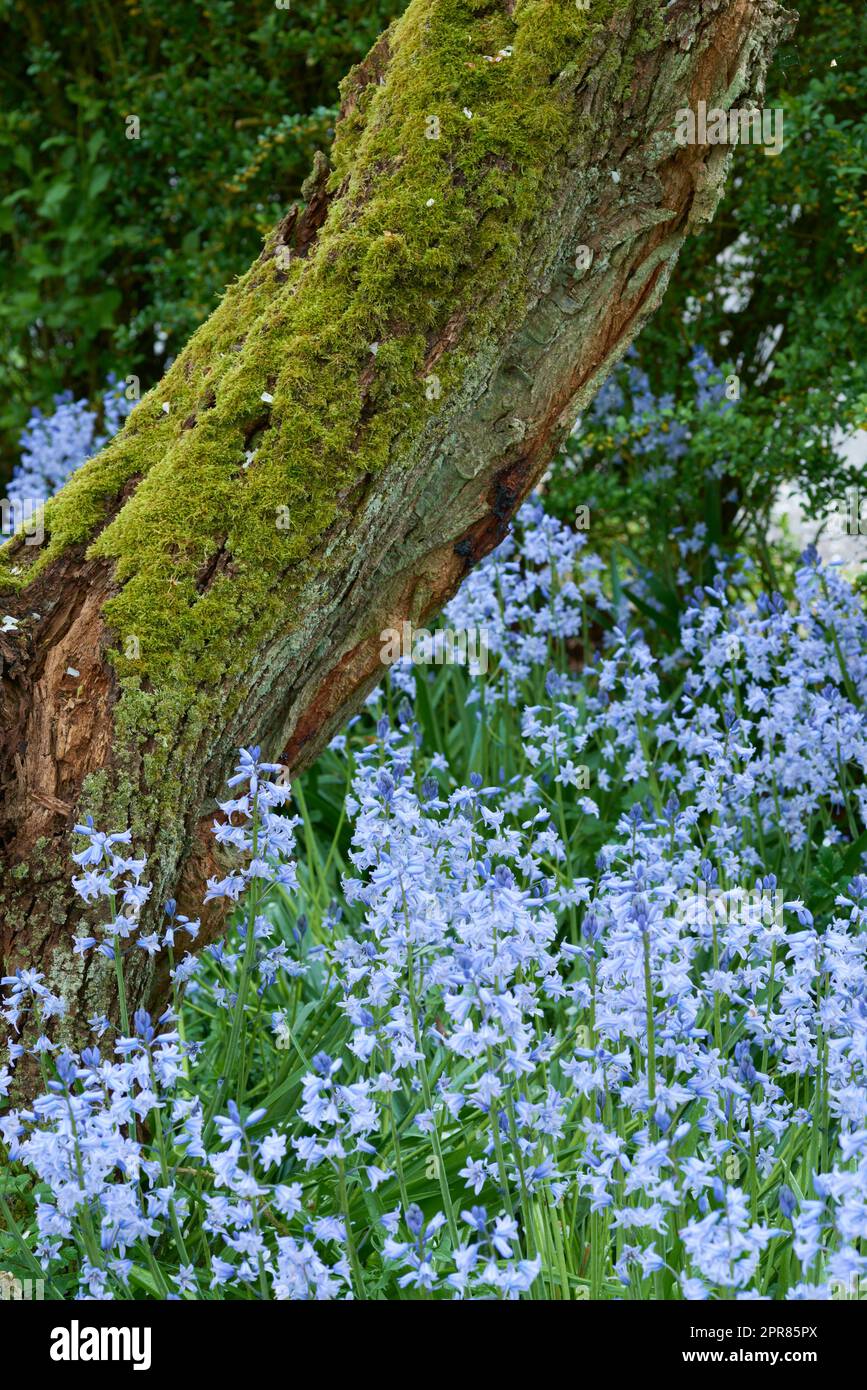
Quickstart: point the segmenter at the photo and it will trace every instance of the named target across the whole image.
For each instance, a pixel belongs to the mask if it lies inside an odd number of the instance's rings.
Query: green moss
[[[443,395],[439,402],[425,399],[425,351],[452,319],[465,320],[463,338],[481,346],[519,309],[535,238],[550,205],[551,170],[592,133],[578,129],[564,70],[581,69],[593,31],[628,0],[596,0],[588,13],[562,0],[518,0],[513,16],[490,12],[486,0],[414,2],[390,32],[386,81],[369,85],[336,136],[330,188],[340,190],[310,258],[282,270],[272,256],[257,263],[237,282],[116,440],[81,470],[46,510],[47,541],[29,574],[36,574],[72,543],[89,543],[89,554],[112,560],[119,590],[104,611],[117,642],[112,657],[122,684],[115,731],[132,759],[148,738],[148,779],[153,786],[177,754],[177,742],[193,747],[219,700],[225,723],[224,690],[248,668],[252,651],[296,621],[294,605],[320,537],[335,518],[340,492],[385,467],[399,445],[462,379],[467,358],[448,352],[436,364]],[[92,778],[86,800],[106,815],[120,816],[125,794]],[[125,482],[141,479],[118,513],[110,516]],[[439,121],[439,139],[426,138],[431,115]],[[651,29],[632,44],[633,50],[653,41]],[[244,466],[250,439],[257,440],[253,461]],[[596,116],[591,138],[605,138]],[[606,62],[620,61],[612,44]]]

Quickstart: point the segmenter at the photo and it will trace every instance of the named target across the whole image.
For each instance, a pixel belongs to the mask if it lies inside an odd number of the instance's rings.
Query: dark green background
[[[158,336],[171,355],[213,307],[222,288],[257,255],[263,233],[299,193],[315,149],[330,143],[339,80],[401,7],[404,0],[293,0],[290,10],[248,0],[56,0],[23,6],[0,0],[0,85],[0,484],[14,465],[18,432],[34,405],[50,409],[53,393],[65,388],[93,399],[109,371],[139,374],[145,389],[160,374],[164,357],[153,349]],[[715,223],[682,257],[665,305],[642,338],[638,351],[658,390],[683,391],[691,346],[700,341],[717,362],[734,361],[745,383],[736,423],[721,446],[732,452],[734,472],[752,471],[760,494],[782,476],[812,475],[818,488],[834,470],[828,443],[832,426],[864,419],[867,354],[865,168],[865,7],[836,0],[801,5],[801,27],[774,63],[766,103],[786,106],[786,150],[775,160],[749,148],[735,155],[735,174]],[[731,274],[716,257],[741,235],[753,284],[746,305],[735,313],[724,307]],[[783,326],[771,373],[764,373],[767,334]],[[140,117],[141,140],[125,138],[125,116]],[[813,433],[819,445],[807,458],[803,441]]]

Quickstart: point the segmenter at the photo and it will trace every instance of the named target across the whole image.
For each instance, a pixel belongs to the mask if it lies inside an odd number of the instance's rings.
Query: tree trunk
[[[20,620],[1,637],[0,832],[7,867],[0,892],[0,937],[5,971],[22,964],[41,969],[77,1019],[106,1010],[113,988],[102,956],[73,957],[70,937],[89,914],[69,889],[72,825],[90,813],[101,829],[132,828],[136,853],[147,855],[153,895],[142,919],[149,928],[172,893],[197,916],[204,876],[215,871],[207,826],[238,745],[256,743],[296,772],[311,761],[382,674],[380,631],[435,615],[476,561],[495,546],[574,420],[657,305],[685,237],[714,214],[730,150],[675,142],[677,109],[760,101],[768,59],[791,19],[771,0],[592,0],[586,12],[567,0],[415,0],[344,83],[331,167],[318,157],[303,213],[294,208],[118,436],[47,505],[42,546],[16,538],[0,551],[1,612]],[[129,989],[136,1003],[153,991],[146,953],[139,952]]]

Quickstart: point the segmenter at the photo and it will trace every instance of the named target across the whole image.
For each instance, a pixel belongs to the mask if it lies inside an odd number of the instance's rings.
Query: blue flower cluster
[[[162,931],[140,935],[147,866],[128,855],[129,835],[82,826],[76,889],[101,919],[74,947],[115,964],[119,1025],[94,1018],[94,1044],[78,1053],[63,1046],[64,1004],[37,974],[23,970],[4,981],[10,1057],[1,1082],[8,1092],[21,1059],[43,1069],[43,1094],[0,1118],[10,1160],[35,1176],[34,1237],[22,1251],[58,1289],[87,1297],[738,1298],[827,1298],[867,1273],[867,875],[867,725],[867,620],[852,588],[806,553],[789,596],[756,593],[749,564],[720,563],[713,583],[686,596],[676,649],[659,654],[585,540],[532,504],[524,508],[516,533],[471,575],[445,615],[451,626],[485,628],[492,665],[487,675],[454,668],[430,676],[405,661],[332,746],[329,765],[348,780],[342,812],[351,829],[320,846],[302,787],[245,749],[214,832],[228,871],[206,890],[236,914],[229,938],[175,963],[175,941],[199,931],[168,903]],[[139,951],[169,954],[173,1004],[159,1019],[125,1012],[124,959]],[[462,732],[472,720],[476,769],[456,776],[454,738],[429,747],[422,729],[445,717],[444,681],[456,683]]]
[[[127,398],[125,386],[110,375],[97,409],[84,399],[74,400],[71,392],[64,392],[55,397],[54,410],[47,414],[35,407],[21,435],[21,457],[10,482],[8,491],[10,500],[43,501],[60,489],[72,473],[97,452],[116,434],[136,402]]]

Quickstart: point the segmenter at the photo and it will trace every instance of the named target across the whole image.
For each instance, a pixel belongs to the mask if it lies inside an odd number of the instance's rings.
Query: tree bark
[[[760,104],[772,49],[793,20],[771,0],[593,0],[587,12],[564,0],[415,0],[344,83],[331,167],[318,158],[303,212],[293,209],[116,439],[47,506],[42,546],[15,537],[0,553],[0,612],[19,621],[0,637],[0,830],[6,867],[0,892],[0,940],[5,972],[21,964],[42,969],[77,1020],[110,1007],[111,977],[101,956],[73,957],[70,937],[90,915],[69,888],[73,824],[90,813],[100,829],[132,828],[136,853],[147,855],[153,894],[142,920],[150,928],[169,894],[198,916],[205,874],[216,872],[207,828],[237,746],[256,742],[295,773],[309,763],[382,675],[380,631],[435,615],[474,563],[495,546],[577,416],[656,307],[684,239],[713,215],[730,158],[728,146],[677,145],[674,113],[682,107]],[[129,989],[135,1003],[154,992],[146,953],[139,952]],[[211,918],[201,941],[220,930]]]

